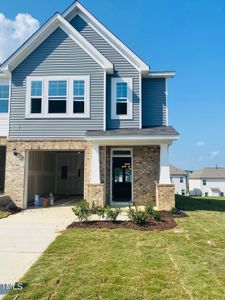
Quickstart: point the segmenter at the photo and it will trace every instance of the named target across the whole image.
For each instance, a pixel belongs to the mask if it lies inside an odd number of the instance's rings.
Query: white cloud
[[[200,147],[205,146],[205,142],[201,141],[198,141],[196,144],[197,147]]]
[[[7,59],[18,47],[38,29],[40,25],[38,20],[32,17],[31,15],[22,13],[17,14],[14,20],[8,19],[4,14],[0,13],[0,63]]]
[[[220,153],[220,151],[218,150],[217,150],[210,152],[210,154],[209,159],[212,160],[217,157]]]

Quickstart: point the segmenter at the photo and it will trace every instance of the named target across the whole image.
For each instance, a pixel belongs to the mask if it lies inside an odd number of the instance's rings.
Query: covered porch
[[[155,128],[121,130],[93,131],[87,132],[86,140],[91,143],[92,148],[91,176],[90,181],[91,193],[87,195],[87,200],[91,202],[95,201],[99,204],[106,205],[146,205],[150,201],[157,210],[168,210],[174,206],[174,186],[171,182],[169,168],[169,147],[179,136],[177,132],[171,127],[153,127]],[[96,194],[92,192],[96,189]]]

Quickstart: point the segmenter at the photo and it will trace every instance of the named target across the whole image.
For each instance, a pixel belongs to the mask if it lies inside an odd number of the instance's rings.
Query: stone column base
[[[98,206],[104,206],[105,204],[105,199],[104,194],[105,196],[105,191],[104,184],[87,184],[86,197],[87,202],[89,202],[89,204],[93,204],[93,202]]]
[[[157,184],[156,182],[156,209],[160,211],[163,210],[168,211],[173,207],[175,207],[175,188],[174,184]]]

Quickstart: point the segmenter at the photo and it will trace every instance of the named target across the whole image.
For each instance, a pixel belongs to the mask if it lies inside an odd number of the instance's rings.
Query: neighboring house
[[[180,195],[184,195],[184,196],[188,194],[188,175],[187,171],[183,170],[180,169],[172,165],[170,165],[170,175],[171,181],[175,186],[175,193]]]
[[[213,197],[224,196],[225,194],[225,170],[224,166],[223,168],[216,167],[214,168],[202,168],[204,169],[194,171],[189,177],[189,185],[190,195],[193,196],[208,196]]]
[[[154,72],[139,58],[79,3],[75,2],[62,14],[56,13],[10,57],[0,67],[0,144],[6,153],[5,182],[4,192],[8,195],[22,208],[26,208],[29,201],[33,199],[35,194],[46,194],[50,192],[60,195],[81,195],[90,202],[94,201],[100,205],[111,204],[132,204],[143,205],[151,200],[158,209],[170,209],[174,204],[174,187],[170,180],[168,156],[168,147],[180,137],[176,130],[168,124],[167,79],[174,77],[175,72]]]

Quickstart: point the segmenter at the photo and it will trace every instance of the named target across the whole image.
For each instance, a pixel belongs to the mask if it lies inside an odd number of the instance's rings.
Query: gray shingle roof
[[[152,127],[140,129],[118,129],[102,131],[90,130],[87,131],[86,134],[87,137],[100,136],[112,136],[123,135],[127,136],[132,135],[146,135],[153,136],[157,135],[164,136],[170,135],[177,136],[180,134],[171,126],[161,126],[157,127]]]
[[[204,169],[194,171],[189,177],[189,179],[225,179],[225,167],[220,167],[222,168],[217,167],[219,168],[202,168]]]
[[[173,176],[187,176],[187,172],[184,170],[180,169],[173,165],[170,165],[170,175]]]

